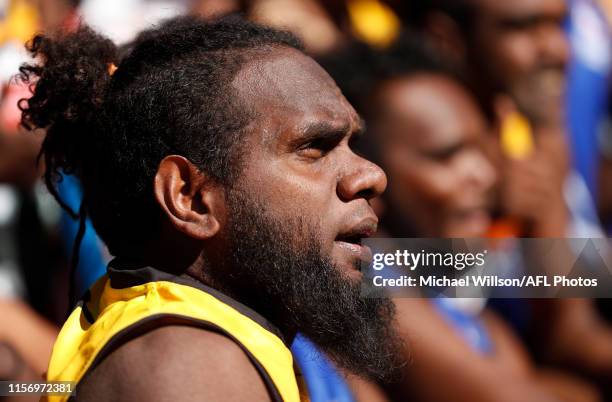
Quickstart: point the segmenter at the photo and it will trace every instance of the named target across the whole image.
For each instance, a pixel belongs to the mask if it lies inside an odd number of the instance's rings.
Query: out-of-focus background
[[[84,22],[121,44],[127,44],[140,31],[176,14],[195,14],[207,18],[237,12],[252,20],[294,32],[302,39],[307,52],[324,66],[369,126],[361,151],[384,167],[390,181],[386,195],[374,202],[382,221],[381,235],[400,237],[533,237],[574,238],[607,237],[612,227],[612,108],[609,102],[612,61],[612,0],[599,0],[166,0],[0,0],[0,379],[40,379],[44,374],[54,340],[68,308],[70,265],[78,224],[50,196],[40,179],[44,165],[35,163],[45,132],[28,133],[19,127],[18,100],[29,96],[31,90],[14,78],[22,63],[29,61],[24,45],[35,33],[74,29]],[[557,299],[551,300],[397,300],[399,324],[409,340],[415,341],[407,380],[390,388],[348,377],[349,389],[342,400],[525,401],[516,390],[527,389],[533,401],[612,401],[612,333],[610,303],[606,300]],[[73,283],[78,296],[102,274],[110,257],[88,222]],[[75,211],[80,205],[80,191],[77,179],[65,174],[58,191]],[[520,269],[520,252],[506,254],[510,269]],[[312,389],[313,401],[326,399],[325,394]]]

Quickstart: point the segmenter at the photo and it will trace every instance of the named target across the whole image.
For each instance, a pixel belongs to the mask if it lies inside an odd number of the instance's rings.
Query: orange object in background
[[[534,150],[534,143],[532,131],[529,121],[521,114],[515,111],[506,116],[502,123],[500,135],[500,141],[503,154],[507,157],[513,159],[523,159],[529,156]]]
[[[374,47],[380,48],[384,48],[390,45],[399,35],[401,22],[395,13],[388,6],[377,0],[349,0],[347,3],[347,8],[353,32],[356,37]]]

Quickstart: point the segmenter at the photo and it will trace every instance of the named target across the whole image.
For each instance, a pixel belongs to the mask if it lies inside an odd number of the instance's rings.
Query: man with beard
[[[178,18],[141,34],[120,61],[113,43],[85,27],[69,35],[35,37],[28,48],[41,63],[22,67],[22,78],[37,85],[32,98],[21,103],[24,126],[48,130],[42,149],[46,167],[45,179],[52,194],[61,171],[78,175],[85,193],[78,217],[88,216],[114,256],[107,273],[87,293],[65,323],[54,348],[47,379],[77,381],[76,399],[82,401],[245,401],[297,401],[305,397],[297,383],[290,352],[286,346],[298,330],[314,341],[342,367],[372,379],[387,379],[398,365],[399,343],[390,328],[394,309],[388,300],[360,298],[358,263],[369,254],[357,241],[375,232],[378,221],[368,202],[383,191],[387,182],[381,168],[353,153],[352,146],[362,129],[360,119],[330,78],[314,61],[303,54],[294,36],[233,18],[206,23],[194,18]]]

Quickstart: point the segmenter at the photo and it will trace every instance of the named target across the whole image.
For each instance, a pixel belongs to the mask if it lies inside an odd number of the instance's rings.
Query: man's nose
[[[352,168],[343,174],[338,181],[337,190],[339,198],[344,201],[349,201],[358,198],[364,198],[368,200],[382,194],[387,186],[387,177],[383,170],[377,165],[365,159],[355,155],[355,159],[353,159]]]

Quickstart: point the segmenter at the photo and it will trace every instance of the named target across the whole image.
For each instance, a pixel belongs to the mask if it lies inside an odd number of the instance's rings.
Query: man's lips
[[[351,254],[357,259],[363,262],[368,263],[372,262],[372,252],[369,246],[359,244],[351,243],[339,240],[336,240],[334,243]]]
[[[334,241],[335,244],[355,257],[360,260],[369,263],[372,259],[372,253],[369,247],[361,244],[361,240],[372,236],[376,232],[378,221],[376,218],[365,218],[340,233]]]

